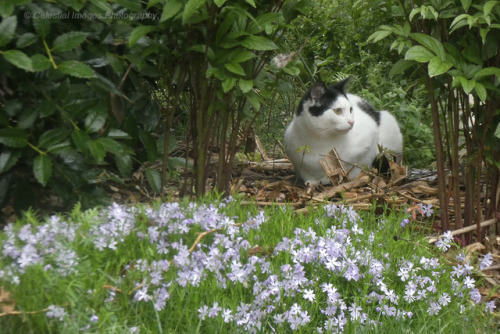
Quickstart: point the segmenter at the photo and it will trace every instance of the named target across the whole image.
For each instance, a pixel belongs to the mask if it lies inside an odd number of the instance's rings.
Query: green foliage
[[[443,180],[445,166],[451,170],[454,178],[454,195],[455,199],[459,196],[460,152],[464,141],[468,158],[465,176],[466,191],[465,220],[479,222],[484,208],[487,216],[491,216],[500,204],[494,195],[489,199],[489,203],[482,204],[479,198],[483,164],[486,163],[485,172],[492,181],[487,186],[487,192],[495,193],[499,182],[500,141],[495,132],[500,122],[500,56],[498,46],[500,42],[500,6],[498,1],[439,1],[433,0],[422,2],[418,7],[407,1],[401,2],[402,10],[407,14],[404,22],[390,26],[382,26],[369,37],[370,41],[377,42],[390,36],[395,39],[390,47],[405,57],[394,65],[393,71],[402,72],[418,65],[421,76],[426,83],[431,105],[438,170]],[[461,226],[461,205],[455,204],[457,227]],[[443,217],[443,229],[447,229],[447,217]],[[440,192],[445,192],[444,179],[440,185]],[[441,206],[445,205],[444,196],[441,200]]]
[[[109,178],[119,181],[129,176],[134,166],[134,160],[156,159],[159,155],[156,143],[152,144],[150,132],[158,125],[159,109],[151,100],[149,83],[159,75],[154,69],[162,49],[161,42],[153,40],[140,40],[159,16],[161,8],[157,5],[148,8],[129,2],[109,3],[105,1],[69,1],[61,3],[30,1],[17,2],[7,1],[0,6],[0,75],[2,82],[0,98],[0,172],[3,179],[0,200],[2,206],[15,192],[32,192],[38,185],[28,182],[17,182],[21,178],[28,178],[48,187],[69,204],[79,200],[89,205],[105,201],[94,192],[104,180],[100,174],[106,167]],[[35,203],[20,200],[13,204],[18,208],[24,208]]]
[[[284,4],[241,0],[232,2],[205,0],[191,0],[184,3],[177,1],[169,1],[166,5],[156,32],[160,34],[168,33],[176,38],[163,37],[166,49],[160,64],[163,74],[160,80],[167,111],[165,134],[168,138],[175,119],[182,119],[181,123],[187,124],[186,141],[192,143],[194,164],[194,175],[192,187],[199,196],[205,192],[213,152],[218,152],[218,158],[214,182],[217,191],[226,192],[229,188],[232,165],[236,154],[240,149],[238,138],[240,133],[247,134],[258,117],[262,114],[261,108],[267,98],[273,95],[283,77],[283,72],[290,74],[298,74],[294,63],[289,64],[282,69],[268,65],[273,55],[279,47],[280,39],[287,27],[286,23],[300,12],[308,1],[289,1]]]

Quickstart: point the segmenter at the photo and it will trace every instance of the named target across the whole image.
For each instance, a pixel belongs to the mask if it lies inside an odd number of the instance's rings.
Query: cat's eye
[[[350,107],[350,113],[353,113],[353,107]]]
[[[338,108],[334,109],[334,112],[338,115],[340,115],[342,113],[342,109],[341,108]]]

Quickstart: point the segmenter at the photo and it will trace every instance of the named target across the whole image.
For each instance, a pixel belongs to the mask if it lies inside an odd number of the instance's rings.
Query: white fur
[[[320,116],[312,116],[308,110],[315,101],[305,101],[301,115],[295,115],[285,132],[285,146],[287,154],[303,181],[315,185],[320,184],[327,184],[331,183],[318,161],[333,148],[336,149],[347,170],[354,166],[348,175],[354,179],[360,172],[362,166],[371,166],[378,153],[378,144],[388,148],[398,153],[402,151],[402,139],[399,127],[394,117],[386,111],[382,112],[381,117],[380,128],[372,117],[357,107],[360,97],[347,93],[347,98],[342,95]],[[342,112],[337,115],[333,110],[342,108]]]

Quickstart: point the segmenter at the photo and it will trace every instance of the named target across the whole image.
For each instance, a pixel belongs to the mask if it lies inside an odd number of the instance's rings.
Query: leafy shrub
[[[451,170],[456,223],[457,227],[474,222],[479,224],[484,214],[490,219],[500,206],[500,202],[495,194],[500,182],[500,138],[499,134],[500,122],[499,96],[500,78],[500,55],[498,47],[500,39],[498,28],[500,23],[500,7],[497,1],[434,1],[430,0],[417,5],[410,1],[403,1],[399,4],[405,15],[399,24],[382,26],[368,38],[376,43],[391,35],[394,40],[390,47],[405,57],[394,65],[394,72],[402,72],[416,66],[428,92],[432,116],[441,207],[446,207],[449,200],[445,194],[448,188],[445,169]],[[461,164],[460,152],[462,145],[464,141],[467,158],[464,175],[465,193],[465,206],[462,219],[460,170]],[[486,191],[488,198],[485,202],[481,201],[481,182],[486,173]],[[449,221],[447,210],[443,210],[442,225],[443,230],[448,229]],[[482,234],[478,224],[478,235]]]
[[[3,205],[12,196],[17,199],[13,205],[23,208],[33,204],[21,194],[36,192],[40,196],[39,187],[30,182],[33,176],[42,186],[47,186],[68,203],[80,200],[87,205],[94,205],[103,201],[103,190],[99,185],[108,180],[120,182],[129,175],[134,167],[134,160],[154,160],[158,154],[150,133],[158,125],[159,108],[150,98],[150,84],[160,74],[155,70],[156,54],[161,53],[162,47],[158,40],[137,41],[134,28],[153,23],[159,14],[157,8],[145,8],[139,3],[117,1],[116,5],[103,1],[71,1],[59,3],[27,1],[15,4],[7,0],[0,5],[0,14],[3,18],[0,31],[0,68],[2,83],[0,99],[0,148],[0,172],[2,179],[0,201]]]

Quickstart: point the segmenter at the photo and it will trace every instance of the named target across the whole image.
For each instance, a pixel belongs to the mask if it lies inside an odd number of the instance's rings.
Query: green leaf
[[[463,9],[467,12],[471,4],[472,0],[461,0],[461,2]]]
[[[437,55],[430,60],[428,67],[428,73],[430,77],[432,77],[440,75],[447,72],[452,66],[452,64],[447,62],[442,62],[441,57],[440,59]]]
[[[495,137],[500,139],[500,121],[499,124],[498,124],[496,129],[494,133],[494,135]]]
[[[164,5],[162,14],[159,22],[163,22],[174,16],[179,12],[183,5],[183,2],[180,0],[170,0]]]
[[[409,20],[412,21],[415,15],[421,13],[421,9],[420,7],[416,7],[414,8],[413,8],[409,15]]]
[[[52,163],[50,159],[44,154],[42,154],[35,158],[33,167],[33,171],[34,175],[38,182],[44,186],[46,186],[47,183],[51,176],[52,172]]]
[[[188,0],[188,1],[185,6],[183,13],[182,19],[182,23],[184,24],[188,23],[189,19],[197,12],[197,10],[207,2],[207,0]]]
[[[125,177],[129,176],[132,170],[132,159],[130,155],[126,154],[122,154],[120,155],[115,155],[115,160],[116,164],[121,176]]]
[[[16,147],[18,148],[26,146],[28,142],[28,138],[27,134],[24,130],[20,129],[12,128],[5,128],[0,130],[0,144],[10,147]]]
[[[476,82],[474,79],[468,80],[466,78],[462,77],[460,79],[462,87],[465,93],[469,94],[475,86]]]
[[[238,63],[226,63],[225,66],[230,72],[240,75],[245,76],[245,72],[242,66]]]
[[[114,155],[122,155],[127,154],[132,152],[129,148],[115,140],[108,137],[104,137],[99,139],[100,142],[103,146],[106,151],[111,153]]]
[[[42,71],[46,70],[51,67],[51,63],[49,59],[45,56],[41,54],[36,54],[31,57],[32,65],[34,71]]]
[[[419,33],[413,33],[409,36],[418,42],[426,48],[431,51],[436,55],[440,57],[442,61],[446,61],[446,53],[443,44],[435,38],[431,36],[425,34]]]
[[[377,31],[376,31],[368,37],[367,41],[370,42],[370,41],[374,43],[375,43],[389,36],[394,32],[390,30],[379,30]]]
[[[78,149],[81,152],[85,154],[87,152],[88,144],[90,141],[90,136],[85,132],[80,130],[76,130],[72,132],[71,136],[73,141],[75,145]]]
[[[392,66],[392,67],[389,73],[390,76],[398,75],[403,73],[403,72],[409,68],[414,66],[416,64],[414,61],[402,59],[398,61]]]
[[[104,13],[106,14],[111,13],[113,13],[113,8],[109,5],[107,0],[90,0],[90,2]]]
[[[484,5],[483,9],[484,15],[484,16],[488,16],[491,12],[494,7],[498,4],[498,1],[487,1]]]
[[[256,8],[256,5],[254,0],[245,0],[245,2],[246,2],[252,6],[254,8]]]
[[[247,50],[239,50],[231,54],[230,59],[234,62],[239,63],[244,62],[253,58],[257,56],[254,53]]]
[[[19,150],[15,150],[17,151],[5,151],[0,154],[0,174],[4,173],[6,172],[16,164],[18,160],[21,155],[21,151]]]
[[[159,193],[161,192],[161,174],[157,171],[153,169],[149,168],[146,171],[146,177],[148,181],[149,184],[154,192]]]
[[[248,92],[250,93],[245,94],[245,95],[247,99],[255,110],[260,110],[261,100],[261,99],[258,94],[257,94],[253,91]]]
[[[59,65],[58,66],[59,70],[64,73],[78,78],[94,78],[97,76],[96,75],[92,69],[92,68],[85,64],[75,60],[67,60],[69,61],[65,61]]]
[[[17,50],[9,50],[2,53],[6,60],[15,66],[19,68],[27,71],[32,72],[34,71],[32,61],[24,52]]]
[[[483,84],[479,83],[481,82],[476,82],[474,88],[478,96],[482,102],[486,102],[487,97],[487,93],[486,89]]]
[[[63,129],[59,129],[55,128],[57,129],[52,129],[47,131],[40,136],[38,142],[38,146],[43,148],[47,148],[63,141],[67,138],[69,134],[68,130]]]
[[[39,37],[35,34],[30,32],[27,32],[17,38],[16,45],[17,48],[23,48],[31,45],[37,42]]]
[[[10,1],[7,1],[3,0],[5,1],[0,1],[0,16],[5,17],[10,16],[14,11],[14,7],[15,3]]]
[[[95,140],[90,140],[88,143],[88,147],[91,153],[97,162],[99,163],[103,162],[104,159],[106,155],[106,151],[103,144],[102,143],[99,139]]]
[[[430,61],[435,55],[430,51],[424,47],[419,45],[417,45],[412,47],[406,52],[405,56],[405,60],[414,60],[422,63]]]
[[[85,120],[85,127],[88,132],[96,132],[100,130],[104,125],[106,121],[107,117],[107,113],[105,107],[96,107],[96,108],[89,112],[86,117]]]
[[[146,151],[147,157],[149,162],[154,162],[158,155],[158,149],[155,138],[148,132],[142,129],[139,129],[139,138],[143,145]],[[169,145],[171,143],[170,139],[169,141]],[[163,140],[161,143],[163,144]]]
[[[219,8],[228,0],[214,0],[214,2]]]
[[[129,39],[129,47],[130,47],[136,44],[138,40],[146,35],[150,32],[156,29],[156,26],[139,26],[135,28],[134,28],[131,33]]]
[[[239,79],[238,82],[238,84],[240,88],[243,93],[246,93],[252,90],[253,86],[253,81],[251,80],[247,80]]]
[[[494,67],[488,67],[480,70],[475,74],[474,79],[478,80],[479,79],[486,76],[495,75],[500,81],[500,68]]]
[[[228,77],[230,78],[225,79],[222,83],[223,92],[226,93],[231,90],[234,86],[236,82],[236,78],[232,77]]]
[[[53,42],[52,49],[50,49],[54,52],[64,52],[69,51],[81,45],[88,35],[88,33],[79,31],[71,31],[73,32],[68,32],[58,36]]]
[[[5,18],[4,18],[2,22],[0,24],[0,47],[2,47],[6,45],[14,38],[17,25],[17,17],[15,16],[10,16]]]
[[[253,50],[264,51],[277,49],[278,47],[274,42],[267,38],[263,36],[257,36],[251,35],[244,39],[241,43],[241,45],[248,49]]]

